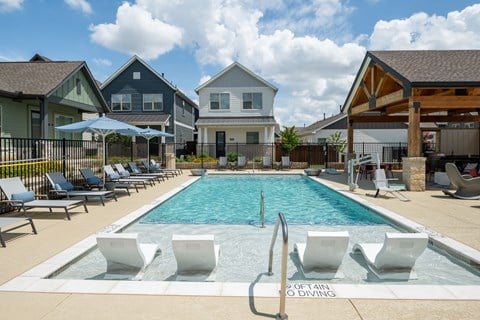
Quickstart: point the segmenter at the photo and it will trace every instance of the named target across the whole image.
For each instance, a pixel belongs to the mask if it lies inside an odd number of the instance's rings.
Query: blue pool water
[[[182,192],[163,203],[141,219],[140,223],[173,224],[171,223],[190,224],[259,224],[261,191],[264,193],[265,213],[265,224],[275,224],[279,211],[284,214],[289,224],[326,225],[369,225],[386,224],[386,221],[366,208],[350,200],[305,176],[295,175],[272,176],[264,175],[245,175],[223,176],[205,176]]]
[[[174,234],[212,234],[220,248],[220,255],[217,267],[208,281],[225,282],[251,282],[267,271],[268,255],[273,232],[273,225],[280,210],[285,214],[288,225],[288,243],[287,276],[289,282],[312,280],[302,273],[297,255],[294,251],[294,244],[305,242],[308,231],[348,231],[350,236],[348,248],[341,265],[345,279],[321,280],[336,283],[370,284],[380,282],[368,272],[363,258],[350,254],[355,243],[382,243],[386,232],[399,232],[398,228],[365,207],[307,177],[290,175],[286,176],[247,175],[223,176],[205,176],[185,189],[163,202],[136,222],[129,225],[122,232],[138,233],[140,243],[157,243],[161,251],[145,271],[142,280],[147,281],[175,281],[177,264],[172,249],[171,240]],[[390,283],[399,284],[413,284],[480,285],[480,278],[477,271],[439,250],[428,248],[418,259],[415,266],[418,276],[417,280]],[[112,275],[106,273],[107,262],[98,249],[94,249],[52,275],[55,279],[91,279],[106,280],[117,279],[132,280],[136,274]],[[273,276],[263,277],[262,282],[280,282],[281,250],[277,248],[273,255]],[[259,227],[260,191],[265,193],[265,212],[267,225],[264,229]]]

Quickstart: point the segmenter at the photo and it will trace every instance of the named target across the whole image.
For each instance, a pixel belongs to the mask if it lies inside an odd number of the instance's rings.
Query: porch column
[[[413,191],[425,191],[425,166],[426,158],[421,156],[421,142],[420,117],[420,110],[421,106],[419,102],[415,102],[411,96],[409,99],[409,116],[408,139],[408,157],[404,157],[402,160],[403,168],[403,172],[402,174],[403,180],[406,184],[408,190]]]
[[[166,132],[166,128],[164,124],[162,125],[161,126],[161,131]],[[161,138],[161,143],[164,144],[165,144],[165,138],[163,135]]]
[[[200,127],[196,130],[198,130],[197,133],[197,139],[198,143],[202,143],[203,142],[202,138],[203,140],[202,130],[204,129]]]
[[[268,127],[264,127],[264,143],[268,143],[269,141],[269,134],[268,136],[269,129]]]
[[[206,126],[204,129],[204,138],[203,142],[207,144],[208,142],[209,144],[208,139],[208,129]]]
[[[353,121],[347,118],[347,153],[349,154],[353,154],[353,142],[354,138],[353,125]]]

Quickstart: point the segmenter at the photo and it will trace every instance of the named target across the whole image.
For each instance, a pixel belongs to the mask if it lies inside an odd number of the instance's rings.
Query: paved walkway
[[[251,319],[272,318],[278,312],[279,300],[271,298],[241,297],[213,297],[81,294],[72,293],[62,294],[0,292],[0,311],[3,319],[166,319]],[[32,213],[39,235],[26,234],[28,227],[13,232],[15,239],[7,239],[7,248],[0,248],[0,284],[5,283],[86,237],[98,231],[146,203],[150,202],[191,178],[186,171],[184,175],[133,194],[120,197],[118,202],[109,202],[104,208],[99,204],[89,205],[89,213],[75,211],[70,222],[65,219],[65,214],[59,211],[53,214],[36,212]],[[317,299],[287,298],[286,311],[290,319],[343,319],[354,320],[395,319],[480,319],[480,301],[383,300],[363,299]],[[458,200],[445,197],[437,188],[423,192],[404,192],[412,201],[402,202],[395,198],[374,198],[366,194],[373,193],[373,183],[361,179],[359,189],[355,190],[356,194],[458,241],[480,250],[480,201]],[[326,175],[321,176],[344,190],[348,190],[346,175]]]

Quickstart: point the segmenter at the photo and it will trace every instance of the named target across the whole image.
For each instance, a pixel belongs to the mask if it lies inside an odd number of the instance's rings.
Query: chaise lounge
[[[460,199],[469,200],[480,199],[480,177],[463,176],[458,169],[454,163],[446,163],[445,168],[448,178],[451,184],[456,190],[455,192],[445,189],[442,190],[444,194]]]
[[[313,231],[308,231],[306,243],[296,243],[293,249],[297,252],[304,275],[309,278],[327,279],[340,278],[345,277],[339,269],[348,246],[349,240],[349,233],[345,231],[325,232]]]
[[[1,201],[9,204],[11,207],[23,210],[25,214],[27,210],[37,208],[48,208],[51,213],[53,208],[60,208],[64,210],[68,220],[71,220],[69,210],[83,205],[85,212],[89,213],[84,200],[48,200],[43,199],[37,200],[34,192],[27,189],[19,177],[0,179],[0,187],[8,200]]]
[[[97,189],[101,190],[107,187],[102,179],[96,176],[93,171],[89,168],[82,168],[78,170],[80,171],[83,178],[84,178],[86,187],[92,189]],[[134,188],[138,192],[137,186],[131,183],[109,182],[111,187],[114,191],[117,189],[122,189],[126,191],[130,197],[130,190],[128,189]]]
[[[79,197],[83,197],[87,202],[89,197],[95,197],[99,198],[103,206],[105,206],[104,200],[110,198],[117,200],[115,192],[110,190],[97,190],[99,191],[91,190],[75,190],[73,184],[66,180],[62,172],[51,172],[45,174],[52,187],[51,192],[58,196],[62,196],[68,198],[77,196]]]
[[[177,280],[203,280],[207,279],[215,268],[218,262],[219,252],[219,245],[214,244],[214,235],[210,234],[202,235],[180,235],[174,234],[172,237],[172,246],[177,265]]]
[[[357,254],[361,253],[364,257],[370,270],[381,280],[406,280],[417,279],[417,276],[413,269],[416,261],[426,248],[428,244],[428,235],[424,233],[389,233],[387,232],[383,243],[358,243],[353,246],[352,253]]]
[[[131,271],[144,271],[147,266],[153,261],[158,250],[158,245],[149,243],[138,243],[138,234],[134,233],[100,233],[96,235],[97,247],[107,261],[107,273],[121,273]]]
[[[376,191],[374,198],[379,196],[380,191],[387,193],[385,194],[390,194],[396,197],[400,200],[405,202],[410,201],[405,195],[400,192],[402,190],[406,190],[405,184],[390,185],[388,181],[394,179],[387,179],[386,174],[384,169],[375,169],[375,178],[373,181],[375,185]]]
[[[24,226],[30,225],[34,234],[38,234],[32,219],[27,217],[0,217],[0,243],[3,247],[7,247],[5,241],[2,235],[8,231],[10,231],[15,230]],[[9,228],[5,228],[3,227],[8,227]]]

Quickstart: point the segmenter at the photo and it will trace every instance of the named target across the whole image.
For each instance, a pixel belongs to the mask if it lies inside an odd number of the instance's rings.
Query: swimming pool
[[[330,189],[305,176],[297,175],[283,175],[279,176],[265,175],[209,175],[200,179],[188,188],[169,199],[143,217],[139,223],[170,224],[233,224],[241,225],[248,224],[260,224],[260,201],[262,191],[264,196],[265,224],[275,224],[279,211],[284,214],[289,225],[300,224],[312,225],[316,224],[327,225],[370,225],[387,224],[387,221],[365,207],[347,199]]]
[[[350,234],[349,247],[342,263],[345,279],[321,280],[333,283],[374,284],[380,282],[371,277],[362,259],[349,254],[354,243],[359,242],[382,242],[386,231],[399,231],[391,222],[376,215],[373,211],[318,183],[310,178],[299,176],[280,176],[267,178],[262,176],[251,176],[219,177],[209,176],[204,177],[181,192],[167,199],[141,216],[139,221],[124,229],[125,232],[138,232],[141,241],[158,243],[162,251],[146,271],[143,280],[150,281],[166,281],[175,280],[176,265],[171,246],[172,234],[214,234],[217,242],[222,247],[217,270],[210,280],[217,282],[251,282],[267,269],[268,252],[272,234],[271,224],[264,228],[258,228],[259,204],[259,193],[264,190],[266,197],[266,214],[268,223],[273,223],[279,210],[285,213],[289,226],[289,255],[287,276],[290,282],[301,281],[308,281],[299,270],[298,258],[293,251],[293,243],[304,242],[308,230],[347,230]],[[416,270],[420,279],[396,284],[480,285],[480,279],[476,271],[460,262],[454,262],[450,255],[429,249],[417,261]],[[54,279],[94,279],[98,280],[111,279],[109,275],[105,274],[106,263],[98,250],[93,250],[87,255],[55,274]],[[274,276],[261,278],[263,282],[279,282],[280,253],[274,254]],[[323,219],[316,219],[317,215],[326,210],[330,211]],[[333,212],[343,207],[339,214],[340,218],[332,218]],[[273,186],[281,186],[285,181],[287,185],[277,189]],[[186,213],[188,223],[182,222]],[[197,214],[190,215],[193,210],[198,209]],[[238,201],[240,209],[233,207]],[[322,204],[323,199],[327,199],[327,205]],[[234,198],[226,198],[227,194],[231,194]],[[242,202],[249,210],[243,210]],[[308,203],[307,207],[300,207],[304,203]],[[237,219],[234,213],[242,217]],[[271,208],[268,203],[275,203]]]

